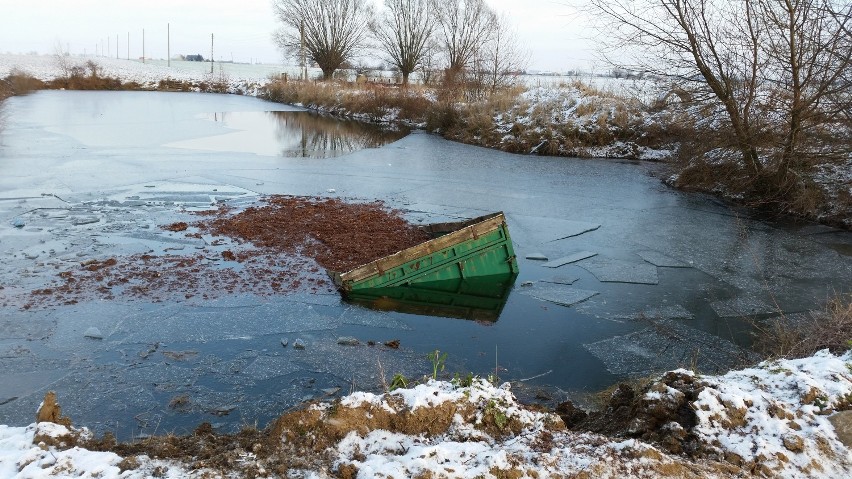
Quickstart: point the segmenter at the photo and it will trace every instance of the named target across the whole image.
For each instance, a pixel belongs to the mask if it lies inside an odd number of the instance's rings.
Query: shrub
[[[769,357],[801,358],[813,355],[817,351],[828,349],[837,354],[842,353],[852,348],[852,293],[845,296],[839,295],[830,300],[823,311],[797,316],[789,316],[785,315],[755,324],[755,349]]]

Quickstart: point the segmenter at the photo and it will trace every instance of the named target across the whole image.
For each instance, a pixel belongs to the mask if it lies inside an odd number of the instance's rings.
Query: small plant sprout
[[[396,373],[392,379],[389,387],[389,391],[392,391],[396,389],[403,388],[408,388],[408,381],[406,377],[400,373]]]
[[[438,373],[440,372],[444,372],[446,364],[446,360],[448,355],[446,352],[442,354],[437,349],[427,355],[427,359],[431,362],[433,368],[433,372],[432,379],[437,381]]]

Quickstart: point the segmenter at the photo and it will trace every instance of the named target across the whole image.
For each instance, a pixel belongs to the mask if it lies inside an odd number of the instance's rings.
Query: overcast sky
[[[110,56],[128,57],[128,33],[131,59],[142,56],[142,32],[145,31],[145,53],[147,57],[167,58],[167,23],[170,27],[172,55],[201,53],[206,59],[210,52],[210,34],[214,33],[214,55],[217,60],[232,60],[242,62],[280,63],[284,58],[271,41],[271,33],[279,26],[272,14],[271,0],[148,0],[142,1],[105,0],[0,0],[0,52],[53,54],[57,44],[75,54],[108,52]],[[592,34],[587,28],[588,22],[583,13],[567,5],[571,0],[485,0],[498,12],[505,12],[516,26],[520,38],[530,51],[530,68],[541,70],[564,70],[594,66],[593,44],[588,39]]]

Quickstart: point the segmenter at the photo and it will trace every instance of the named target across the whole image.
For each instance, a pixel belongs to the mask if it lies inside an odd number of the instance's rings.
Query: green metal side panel
[[[362,289],[385,288],[409,284],[424,283],[489,276],[518,274],[517,262],[507,227],[504,223],[498,228],[474,239],[467,240],[430,254],[425,255],[376,275],[357,282],[350,282],[343,285],[343,290],[354,291]]]
[[[494,322],[498,320],[515,279],[515,274],[502,275],[419,283],[403,286],[357,290],[346,293],[347,301],[372,309],[384,311],[396,311],[404,313]]]

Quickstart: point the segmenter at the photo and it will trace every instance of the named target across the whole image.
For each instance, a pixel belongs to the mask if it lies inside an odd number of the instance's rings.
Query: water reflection
[[[206,114],[201,117],[219,124],[233,132],[169,143],[164,146],[186,149],[213,151],[253,153],[258,155],[306,158],[327,158],[339,156],[367,148],[376,148],[397,140],[408,134],[408,130],[403,128],[386,127],[350,120],[343,120],[312,112],[300,111],[220,112]]]
[[[280,156],[321,158],[338,156],[366,148],[376,148],[397,140],[408,134],[408,130],[390,129],[383,128],[376,125],[333,118],[310,112],[295,112],[276,111],[268,113],[277,124],[277,137],[282,147]]]
[[[507,300],[517,274],[507,274],[464,279],[458,279],[425,283],[417,283],[406,286],[357,290],[346,294],[346,301],[372,309],[382,311],[393,311],[411,314],[494,322],[498,320]]]

